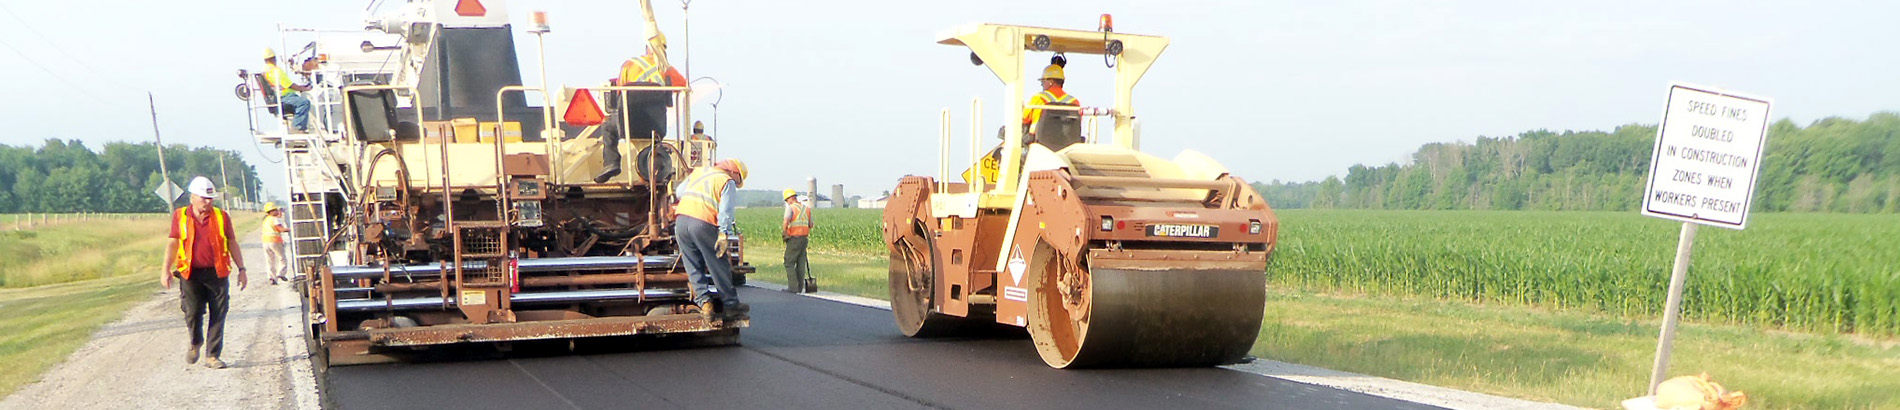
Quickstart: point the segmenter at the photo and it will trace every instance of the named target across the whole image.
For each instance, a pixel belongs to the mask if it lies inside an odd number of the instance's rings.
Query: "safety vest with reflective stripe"
[[[664,84],[664,69],[651,59],[649,55],[644,55],[632,58],[623,63],[619,76],[620,85],[624,86],[636,83],[643,83]]]
[[[676,215],[692,217],[711,224],[718,225],[719,204],[725,188],[731,177],[724,171],[710,166],[696,168],[674,191],[679,200],[676,209]]]
[[[811,220],[811,209],[807,207],[801,202],[793,202],[787,205],[792,209],[792,219],[786,223],[785,231],[787,235],[794,236],[808,236],[812,225]]]
[[[1079,101],[1059,88],[1051,90],[1044,90],[1032,97],[1028,105],[1061,105],[1074,106],[1079,105]],[[1022,121],[1025,125],[1039,120],[1042,115],[1042,109],[1032,108],[1026,108]]]
[[[178,208],[174,213],[174,220],[180,236],[175,244],[176,252],[176,264],[173,269],[186,279],[190,279],[194,245],[198,239],[189,214],[190,206]],[[227,244],[229,239],[224,235],[227,217],[223,210],[213,207],[210,213],[212,229],[217,234],[207,239],[211,240],[217,255],[213,265],[219,278],[228,277],[231,260]]]
[[[283,225],[276,218],[267,216],[260,230],[262,242],[268,244],[279,243],[283,243],[282,233],[275,229]]]

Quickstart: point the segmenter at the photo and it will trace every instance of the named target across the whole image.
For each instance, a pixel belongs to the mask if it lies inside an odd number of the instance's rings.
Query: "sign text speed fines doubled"
[[[1675,83],[1670,89],[1665,115],[1660,126],[1643,203],[1644,215],[1736,229],[1745,228],[1765,139],[1771,102],[1767,99]]]

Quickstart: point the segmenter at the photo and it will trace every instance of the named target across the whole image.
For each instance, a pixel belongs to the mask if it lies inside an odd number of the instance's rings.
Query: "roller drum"
[[[1079,278],[1071,276],[1065,289],[1062,263],[1048,263],[1031,273],[1038,273],[1029,306],[1029,329],[1041,358],[1054,368],[1108,367],[1177,367],[1208,366],[1237,363],[1247,355],[1260,329],[1265,300],[1264,271],[1253,270],[1138,269],[1113,263],[1082,263],[1086,284],[1081,291],[1074,291]]]

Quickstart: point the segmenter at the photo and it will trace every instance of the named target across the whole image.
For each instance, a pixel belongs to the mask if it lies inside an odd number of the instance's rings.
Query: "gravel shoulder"
[[[211,369],[182,361],[187,340],[177,286],[161,292],[155,288],[152,298],[133,307],[120,320],[101,328],[88,343],[36,381],[0,402],[0,409],[140,409],[163,408],[257,409],[319,409],[316,381],[304,346],[297,292],[288,284],[269,285],[264,273],[255,272],[248,289],[239,290],[234,282],[225,331],[224,359],[227,369]],[[255,241],[243,243],[244,258],[262,271],[263,250]]]

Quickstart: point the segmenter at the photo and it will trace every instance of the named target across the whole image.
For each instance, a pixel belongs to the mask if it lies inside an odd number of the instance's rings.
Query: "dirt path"
[[[161,292],[155,289],[153,298],[130,309],[124,318],[100,329],[92,340],[36,382],[0,401],[0,409],[319,409],[315,381],[302,338],[297,294],[288,284],[270,285],[264,277],[263,250],[254,242],[244,244],[245,259],[255,271],[249,289],[240,291],[233,282],[222,357],[229,367],[215,370],[182,361],[187,341],[177,287]]]

